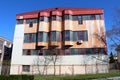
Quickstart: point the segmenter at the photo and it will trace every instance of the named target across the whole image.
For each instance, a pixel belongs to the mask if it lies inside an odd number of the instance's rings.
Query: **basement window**
[[[30,65],[22,65],[22,71],[25,72],[30,72]]]

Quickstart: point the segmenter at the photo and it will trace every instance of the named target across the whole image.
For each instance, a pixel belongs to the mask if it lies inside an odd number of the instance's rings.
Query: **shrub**
[[[34,80],[34,76],[32,75],[0,75],[0,80]]]

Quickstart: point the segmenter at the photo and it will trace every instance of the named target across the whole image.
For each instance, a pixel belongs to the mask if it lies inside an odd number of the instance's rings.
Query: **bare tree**
[[[54,71],[54,75],[56,75],[56,63],[59,63],[61,60],[61,56],[59,54],[57,49],[51,49],[50,53],[51,59],[52,64],[53,62]]]
[[[120,9],[118,9],[117,8],[116,13],[114,17],[114,22],[113,23],[115,24],[113,24],[111,29],[106,32],[107,36],[107,38],[108,38],[110,42],[109,41],[110,46],[114,49],[119,45],[120,45]]]
[[[34,59],[34,64],[37,68],[38,74],[41,75],[45,74],[45,69],[46,71],[48,66],[51,62],[51,56],[46,56],[42,55],[44,56],[36,56],[38,57]]]
[[[38,66],[37,67],[37,70],[40,75],[41,75],[45,74],[45,70],[47,70],[48,66],[51,64],[53,64],[54,71],[54,75],[56,75],[56,63],[59,63],[61,61],[61,57],[58,53],[58,50],[54,49],[51,49],[48,51],[49,55],[37,56],[37,57],[34,61],[34,65]],[[43,67],[43,68],[40,67],[44,66]]]
[[[104,44],[105,47],[107,45],[106,40],[106,32],[101,32],[103,33],[95,33],[93,34],[96,38],[97,39],[103,44]]]

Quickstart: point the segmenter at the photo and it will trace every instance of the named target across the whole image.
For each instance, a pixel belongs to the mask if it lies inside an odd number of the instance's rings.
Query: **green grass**
[[[99,74],[89,74],[83,75],[69,76],[42,76],[36,75],[34,76],[34,80],[88,80],[102,78],[115,77],[116,77],[120,76],[120,71],[113,71],[109,73]]]
[[[110,73],[96,74],[89,74],[81,75],[77,75],[71,76],[73,75],[65,76],[56,76],[48,75],[50,76],[40,75],[42,76],[38,75],[0,75],[0,80],[88,80],[100,78],[105,78],[114,77],[118,77],[119,76],[120,78],[120,71],[110,71]]]

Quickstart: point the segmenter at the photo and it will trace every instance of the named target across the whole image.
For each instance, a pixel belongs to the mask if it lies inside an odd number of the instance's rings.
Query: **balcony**
[[[41,48],[45,47],[48,47],[48,42],[38,42],[37,45],[39,47],[43,47]]]
[[[53,47],[59,47],[61,45],[60,42],[54,41],[55,42],[50,42],[50,46]]]
[[[69,47],[73,46],[74,42],[72,41],[64,41],[64,45],[65,47]]]
[[[34,42],[30,43],[23,43],[23,49],[35,49],[36,47],[36,43]]]

